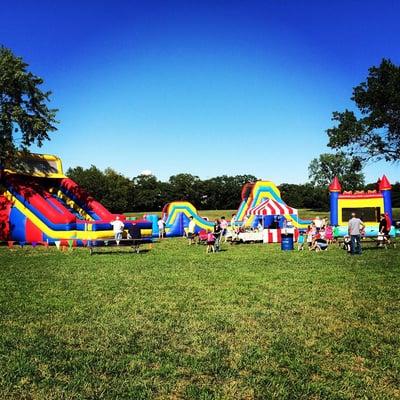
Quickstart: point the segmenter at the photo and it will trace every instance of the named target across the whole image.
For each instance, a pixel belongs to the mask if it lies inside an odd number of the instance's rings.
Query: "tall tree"
[[[174,175],[169,178],[169,197],[173,200],[184,200],[188,201],[192,203],[199,208],[201,195],[200,190],[200,181],[199,177],[186,173],[179,173],[181,174]]]
[[[102,204],[112,212],[117,212],[115,213],[130,211],[134,205],[131,205],[131,195],[133,191],[133,182],[129,179],[121,174],[110,168],[108,168],[103,172],[93,165],[89,168],[85,169],[79,166],[68,170],[66,174],[70,177],[86,190],[93,197],[102,202]]]
[[[339,153],[333,154],[326,153],[319,156],[319,157],[312,160],[308,168],[310,181],[313,185],[321,187],[327,187],[334,177],[337,176],[344,187],[352,190],[361,188],[364,184],[364,175],[362,172],[362,164],[359,159],[346,156],[344,153],[340,152]]]
[[[50,139],[49,133],[56,130],[56,109],[50,109],[46,106],[52,92],[42,91],[40,87],[44,80],[28,71],[28,65],[21,58],[14,55],[12,51],[2,46],[0,50],[0,166],[7,167],[18,167],[18,152],[29,153],[29,147],[33,144],[42,145],[44,141]]]
[[[102,201],[107,193],[107,186],[105,174],[99,169],[95,166],[91,164],[90,168],[85,169],[79,166],[73,168],[69,168],[65,174],[72,179],[85,189],[89,194],[98,200]]]
[[[133,191],[133,197],[130,204],[130,211],[157,211],[161,210],[163,205],[167,202],[166,199],[167,195],[166,194],[167,191],[165,187],[154,175],[140,175],[132,179],[134,184]]]
[[[395,65],[390,60],[384,59],[378,67],[371,67],[366,81],[353,88],[353,94],[352,99],[355,103],[359,111],[359,117],[352,111],[334,112],[332,120],[338,123],[336,127],[326,130],[329,137],[329,146],[334,149],[341,149],[351,156],[356,155],[361,158],[374,160],[381,159],[398,163],[400,159],[400,67]]]

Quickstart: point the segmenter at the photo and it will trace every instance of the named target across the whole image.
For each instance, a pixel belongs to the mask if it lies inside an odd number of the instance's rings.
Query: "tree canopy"
[[[362,164],[359,159],[346,156],[343,152],[332,154],[328,153],[322,154],[317,158],[314,158],[311,162],[308,169],[309,171],[309,177],[310,181],[313,185],[326,188],[328,186],[335,176],[337,176],[344,187],[350,190],[359,189],[363,187],[364,183],[364,175],[362,172]]]
[[[112,212],[128,212],[135,211],[142,212],[161,211],[166,203],[177,200],[185,200],[191,202],[199,210],[213,209],[226,210],[236,210],[241,201],[241,189],[245,183],[258,180],[253,175],[241,175],[233,176],[223,175],[203,180],[196,176],[184,173],[172,176],[166,181],[160,181],[155,175],[140,175],[130,179],[109,168],[103,171],[92,165],[90,168],[85,169],[81,167],[71,168],[65,173],[80,185]],[[329,210],[329,199],[328,184],[330,183],[327,178],[326,185],[317,186],[312,183],[298,184],[282,183],[279,187],[282,198],[287,204],[296,208],[307,208]],[[392,190],[394,207],[400,206],[400,183],[395,183]],[[346,190],[353,189],[355,180],[350,178],[346,180],[339,172],[338,176]],[[368,189],[376,185],[372,184]]]
[[[332,120],[337,122],[337,126],[327,130],[329,141],[328,145],[334,149],[341,149],[351,156],[356,155],[365,160],[374,160],[383,159],[387,161],[399,162],[400,158],[400,67],[395,65],[390,60],[384,59],[378,67],[371,67],[366,81],[353,88],[353,94],[351,98],[355,103],[358,109],[358,115],[354,112],[347,109],[343,112],[334,112]]]
[[[28,65],[21,58],[14,55],[11,50],[0,46],[0,166],[6,167],[11,166],[18,167],[18,152],[29,153],[29,147],[33,144],[41,146],[45,140],[50,140],[49,133],[56,130],[56,109],[49,109],[47,105],[51,96],[51,91],[41,91],[40,86],[44,83],[43,79],[28,71]]]

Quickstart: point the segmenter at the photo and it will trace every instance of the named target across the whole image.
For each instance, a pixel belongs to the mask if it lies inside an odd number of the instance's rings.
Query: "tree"
[[[108,209],[112,212],[120,213],[121,212],[131,211],[133,206],[131,203],[133,188],[133,182],[126,177],[110,168],[107,168],[104,172],[92,165],[89,169],[85,169],[79,166],[72,169],[68,169],[67,175],[81,186],[92,196],[103,204]]]
[[[335,176],[337,176],[345,188],[353,190],[361,188],[364,184],[364,175],[362,172],[362,164],[358,158],[353,158],[346,156],[343,152],[332,154],[327,153],[319,155],[319,157],[312,160],[309,166],[309,177],[313,185],[321,187],[327,187]]]
[[[242,175],[232,176],[222,175],[202,181],[201,198],[201,203],[199,207],[203,209],[235,209],[241,201],[241,190],[244,184],[250,182],[254,182],[258,179],[252,175]]]
[[[89,169],[85,169],[79,166],[67,169],[66,175],[76,182],[81,186],[92,196],[97,200],[102,201],[106,194],[106,186],[107,188],[106,179],[104,173],[99,169],[92,164]]]
[[[371,67],[366,81],[353,88],[353,94],[352,98],[361,113],[359,119],[354,112],[347,109],[343,112],[334,112],[332,120],[338,122],[337,126],[327,130],[329,141],[329,146],[334,149],[341,149],[351,156],[356,155],[365,160],[374,160],[383,159],[387,161],[399,162],[400,158],[400,67],[396,66],[389,60],[383,59],[379,67]]]
[[[27,70],[28,66],[21,58],[14,55],[11,50],[0,46],[0,166],[18,168],[18,152],[29,153],[29,147],[33,144],[42,145],[45,140],[49,140],[49,132],[56,131],[56,109],[49,109],[46,104],[49,100],[51,91],[42,91],[39,86],[43,84],[43,79],[33,74]]]
[[[106,168],[104,172],[105,179],[106,185],[106,193],[102,200],[104,206],[110,210],[111,212],[118,213],[130,211],[132,206],[130,203],[130,193],[133,189],[133,183],[126,177],[121,174],[110,168]]]
[[[314,186],[314,185],[310,183],[302,184],[294,184],[282,183],[279,187],[281,194],[282,199],[288,204],[296,208],[303,208],[324,210],[325,211],[329,209],[329,195],[327,187]]]
[[[161,182],[153,175],[139,175],[133,179],[134,186],[133,187],[133,197],[131,201],[130,207],[131,207],[130,211],[159,211],[166,202],[166,190],[165,185]]]
[[[179,173],[181,174],[174,175],[169,178],[169,196],[170,200],[184,200],[193,203],[197,208],[200,204],[201,195],[200,190],[200,185],[201,181],[198,176],[196,176],[186,173]]]

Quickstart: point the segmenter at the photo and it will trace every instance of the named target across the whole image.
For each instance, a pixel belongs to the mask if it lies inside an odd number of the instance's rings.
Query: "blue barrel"
[[[282,234],[281,237],[281,250],[286,251],[294,250],[294,241],[293,234]]]

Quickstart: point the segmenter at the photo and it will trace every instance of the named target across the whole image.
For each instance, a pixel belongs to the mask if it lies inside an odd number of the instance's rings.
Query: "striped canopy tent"
[[[272,215],[270,216],[279,215],[286,215],[288,214],[293,215],[298,213],[297,209],[295,209],[284,204],[278,202],[272,199],[267,199],[255,207],[251,208],[247,211],[247,215],[254,215],[263,216]]]

